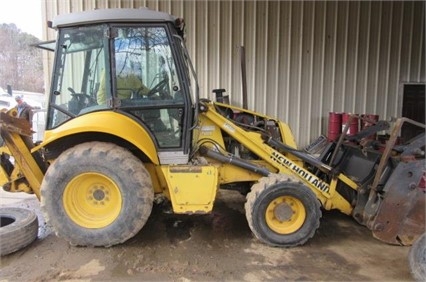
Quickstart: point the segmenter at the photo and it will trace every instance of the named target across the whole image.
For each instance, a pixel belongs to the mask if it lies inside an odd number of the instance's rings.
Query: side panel
[[[297,145],[293,134],[289,125],[281,121],[279,121],[279,127],[282,134],[283,139],[283,143],[293,148],[297,149]]]
[[[170,196],[174,212],[177,213],[205,213],[210,212],[213,208],[213,204],[216,196],[218,185],[218,172],[216,167],[212,166],[163,166],[161,168],[165,176],[169,189]]]
[[[99,112],[95,112],[75,118],[64,124],[52,130],[46,131],[44,141],[36,149],[43,147],[54,141],[70,135],[87,132],[95,132],[111,134],[124,139],[128,141],[145,153],[154,164],[159,164],[155,146],[151,136],[146,129],[134,120],[120,113],[109,111]]]
[[[214,123],[203,115],[199,115],[199,120],[198,122],[199,126],[198,126],[194,129],[193,146],[194,147],[201,145],[205,142],[214,142],[223,148],[225,147],[223,137],[221,132],[221,128],[219,127]]]

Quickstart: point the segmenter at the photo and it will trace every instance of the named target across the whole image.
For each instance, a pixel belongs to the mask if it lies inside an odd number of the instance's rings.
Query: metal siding
[[[370,43],[370,33],[371,11],[371,2],[360,2],[359,27],[359,39],[357,49],[358,55],[357,64],[358,64],[356,76],[357,78],[356,104],[355,106],[356,112],[367,113],[367,100],[368,78],[368,69],[370,57],[369,47]]]
[[[221,88],[221,84],[219,76],[220,66],[218,62],[221,56],[220,41],[220,28],[222,24],[220,20],[219,8],[220,2],[212,1],[208,1],[205,12],[208,21],[206,34],[207,36],[207,46],[205,54],[207,58],[207,65],[203,68],[205,72],[204,76],[207,82],[208,87],[204,87],[202,92],[204,96],[208,95],[213,98],[211,91],[214,88]]]
[[[324,63],[324,69],[322,70],[324,73],[324,105],[322,111],[325,112],[338,111],[342,111],[342,109],[336,108],[334,106],[335,81],[336,65],[336,42],[337,14],[337,2],[326,2],[326,16],[325,14],[326,20],[325,32],[326,38],[325,46]],[[319,114],[318,112],[313,114]]]
[[[289,115],[286,121],[291,125],[293,132],[296,136],[300,136],[300,123],[302,119],[300,118],[301,114],[300,110],[300,97],[301,69],[301,43],[303,32],[302,26],[303,2],[291,2],[291,10],[292,16],[291,20],[290,41],[290,51],[291,49],[289,72],[290,72],[289,81],[289,91],[288,104],[282,106],[287,109]],[[303,113],[310,115],[307,111],[303,110]]]
[[[387,111],[388,116],[392,116],[394,113],[398,113],[399,107],[398,108],[399,100],[399,83],[401,60],[401,46],[402,42],[403,12],[403,6],[401,2],[395,2],[393,9],[392,23],[393,27],[393,38],[391,42],[391,52],[390,56],[393,60],[390,66],[390,70],[389,87],[393,91],[393,95],[389,97],[388,112]]]
[[[247,98],[248,108],[254,110],[255,100],[255,91],[256,83],[255,70],[257,66],[258,61],[255,56],[257,47],[256,40],[258,33],[256,28],[258,20],[256,14],[255,2],[245,2],[245,16],[243,25],[245,26],[244,31],[244,39],[242,43],[246,48],[247,80]],[[259,73],[260,78],[263,74]],[[261,81],[261,79],[258,80]]]
[[[357,91],[356,87],[357,73],[357,59],[358,53],[359,21],[359,10],[360,2],[349,2],[347,6],[347,40],[346,46],[353,46],[356,48],[347,48],[346,57],[346,82],[343,86],[344,108],[351,112],[356,112],[356,97]]]
[[[314,112],[312,102],[312,85],[313,57],[312,53],[314,28],[312,25],[315,19],[315,2],[305,2],[303,8],[303,20],[300,21],[303,23],[302,29],[300,58],[301,62],[301,73],[306,75],[300,75],[300,102],[299,113],[304,111],[310,115],[310,113]],[[301,121],[299,125],[299,131],[306,134],[306,138],[311,139],[311,125],[312,117]],[[302,93],[306,93],[306,95],[302,95]]]
[[[228,37],[230,42],[231,54],[230,52],[231,58],[223,58],[224,60],[228,60],[231,71],[229,74],[223,73],[223,75],[230,75],[229,89],[228,87],[227,91],[229,91],[228,96],[230,93],[230,100],[231,104],[242,105],[242,94],[241,71],[241,49],[244,38],[244,2],[233,2],[228,15],[230,21],[230,25]]]
[[[269,43],[268,40],[268,27],[264,20],[268,18],[267,3],[261,3],[257,2],[253,10],[253,13],[257,19],[255,28],[256,30],[256,36],[252,39],[255,46],[255,52],[253,52],[253,62],[256,61],[256,68],[253,72],[253,79],[254,93],[251,94],[254,95],[254,100],[255,110],[261,112],[265,112],[266,109],[265,104],[265,97],[271,97],[267,90],[268,85],[267,84],[266,78],[268,75],[268,61],[266,56]]]
[[[280,67],[278,74],[278,83],[279,93],[277,93],[277,102],[276,106],[277,108],[276,113],[279,118],[283,120],[287,121],[290,115],[288,108],[290,93],[290,74],[291,42],[291,20],[292,22],[291,3],[289,2],[280,2],[280,12],[281,18],[280,22],[279,29],[280,44],[278,52],[278,58],[276,58],[279,62]]]
[[[324,75],[325,43],[326,39],[325,35],[326,11],[326,2],[315,2],[315,17],[312,29],[313,38],[312,63],[313,64],[312,71],[312,79],[311,106],[312,104],[311,113],[321,113],[324,106]],[[311,138],[307,139],[309,140],[313,137],[311,132],[318,132],[324,126],[327,121],[323,118],[321,114],[315,114],[310,117],[311,125],[308,130],[311,134]]]
[[[411,2],[404,5],[403,12],[404,10],[403,16],[402,41],[401,48],[401,52],[400,81],[404,82],[410,80],[410,76],[409,71],[410,71],[411,55],[411,51],[413,36],[413,22],[414,6],[412,2]]]
[[[139,0],[135,1],[87,0],[55,1],[47,0],[42,3],[44,18],[49,21],[57,14],[98,8],[137,8],[145,6],[184,17],[187,24],[187,45],[198,74],[201,96],[213,99],[212,89],[225,88],[233,104],[242,106],[240,46],[245,46],[247,76],[248,108],[274,116],[289,123],[299,145],[303,147],[320,135],[327,133],[328,113],[332,111],[377,114],[384,119],[401,114],[403,83],[425,83],[425,2],[399,1],[246,1],[179,1]],[[53,63],[51,56],[45,59],[46,77],[50,76]],[[45,28],[43,35],[46,39],[54,39],[55,33]]]
[[[422,44],[424,44],[424,25],[425,27],[424,16],[425,10],[424,1],[420,2],[414,2],[414,11],[413,22],[414,20],[413,29],[413,34],[417,35],[413,41],[412,63],[413,61],[412,68],[409,72],[413,74],[411,81],[421,82],[421,72],[422,62],[424,64],[424,60],[420,59],[422,58],[421,51],[422,53]]]
[[[218,29],[218,33],[219,39],[217,43],[219,47],[220,52],[220,56],[218,56],[218,66],[217,71],[219,82],[217,87],[223,88],[227,85],[232,85],[231,78],[233,71],[232,48],[232,38],[230,37],[232,34],[232,2],[224,1],[220,3],[218,14],[220,23],[220,28]],[[225,89],[231,93],[232,93],[232,87]]]
[[[264,96],[265,112],[267,112],[272,116],[278,116],[278,109],[277,105],[278,95],[280,95],[280,89],[278,88],[279,64],[279,60],[276,59],[279,58],[280,37],[279,36],[280,28],[279,30],[280,20],[279,10],[280,8],[280,2],[270,2],[268,6],[268,15],[265,19],[265,23],[267,27],[268,38],[270,38],[270,42],[267,47],[267,53],[272,55],[266,56],[267,64],[267,70],[265,78],[266,83],[267,87],[266,91],[271,94],[268,99],[266,94]]]
[[[334,56],[336,57],[335,64],[336,64],[335,73],[335,85],[333,109],[342,111],[344,108],[344,97],[345,91],[344,87],[346,82],[346,63],[347,49],[347,19],[348,21],[347,10],[348,2],[337,2],[337,18],[336,25],[337,23],[336,32],[336,47]]]
[[[372,2],[371,5],[370,37],[369,42],[369,57],[368,66],[367,73],[368,71],[367,93],[366,108],[366,112],[371,113],[375,113],[379,114],[377,107],[378,80],[379,72],[380,47],[381,21],[381,2]]]
[[[390,44],[389,44],[391,37],[392,22],[390,16],[391,14],[392,2],[383,2],[382,5],[380,15],[381,13],[380,31],[378,55],[378,66],[377,81],[374,82],[377,86],[376,99],[376,112],[381,113],[382,117],[386,112],[388,95],[389,93],[388,85],[389,57]]]

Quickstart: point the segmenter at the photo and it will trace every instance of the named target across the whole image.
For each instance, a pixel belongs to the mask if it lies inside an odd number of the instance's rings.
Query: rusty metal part
[[[364,128],[363,130],[352,136],[347,136],[347,140],[351,141],[355,141],[359,142],[363,139],[374,134],[375,134],[380,131],[389,129],[390,125],[389,122],[385,121],[377,121],[374,125]]]
[[[425,172],[425,160],[406,163],[401,162],[395,170],[383,189],[384,197],[378,209],[377,215],[371,225],[374,237],[391,244],[404,245],[411,245],[419,236],[425,232],[425,190],[418,186]]]
[[[0,112],[0,130],[18,133],[18,134],[31,137],[33,133],[30,123],[25,119],[19,118],[17,118],[5,112]]]
[[[5,186],[9,186],[10,191],[17,191],[34,192],[40,200],[40,187],[44,174],[40,165],[42,161],[38,163],[36,157],[31,152],[31,148],[33,147],[31,126],[27,120],[13,117],[10,113],[0,112],[0,134],[6,146],[14,158],[14,165],[13,172],[9,175],[2,178],[8,178],[9,183]],[[22,179],[24,175],[26,179]]]
[[[376,173],[373,183],[371,187],[370,196],[374,196],[375,193],[377,189],[377,187],[380,181],[381,176],[391,155],[391,153],[394,147],[399,133],[401,129],[403,124],[406,122],[413,124],[420,127],[425,128],[425,125],[423,124],[407,118],[400,118],[396,120],[395,125],[393,129],[384,151],[383,155],[381,159],[378,167]]]
[[[371,184],[368,200],[365,206],[364,217],[366,219],[366,224],[373,232],[374,237],[391,244],[406,245],[411,245],[415,239],[423,233],[425,229],[425,190],[418,187],[422,179],[425,172],[425,168],[424,151],[421,159],[417,159],[416,156],[406,154],[413,154],[423,150],[424,141],[416,141],[411,145],[406,146],[408,149],[400,155],[398,164],[384,186],[379,184],[389,168],[389,161],[395,149],[397,138],[403,124],[407,122],[425,129],[425,125],[406,118],[399,118],[396,121],[379,163],[372,185]]]

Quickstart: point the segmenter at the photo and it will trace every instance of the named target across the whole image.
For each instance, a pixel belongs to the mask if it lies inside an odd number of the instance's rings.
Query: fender
[[[156,148],[151,136],[146,129],[134,120],[127,116],[116,112],[108,111],[102,111],[100,112],[95,112],[77,117],[52,130],[46,130],[43,142],[37,146],[33,148],[32,152],[36,151],[52,142],[67,136],[88,132],[95,132],[104,133],[117,136],[126,140],[134,145],[146,154],[149,159],[155,164],[160,164],[156,152]]]

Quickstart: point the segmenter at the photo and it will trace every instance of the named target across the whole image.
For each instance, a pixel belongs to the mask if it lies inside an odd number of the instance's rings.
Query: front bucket
[[[384,188],[383,200],[372,225],[372,229],[374,237],[389,244],[406,245],[411,245],[420,236],[425,232],[425,190],[424,186],[425,166],[425,160],[415,161],[406,163],[400,162],[387,182]]]

